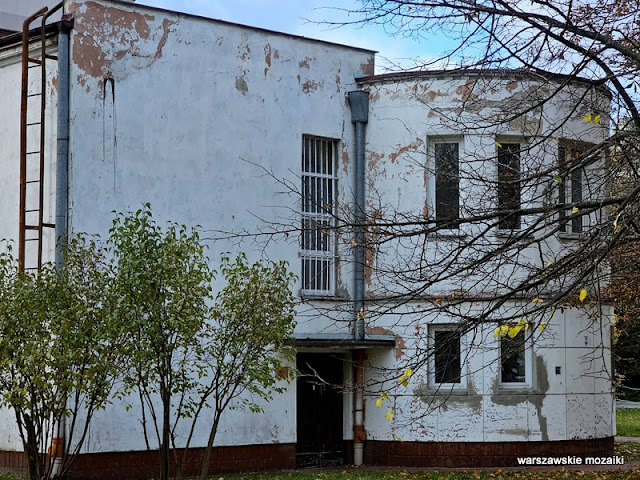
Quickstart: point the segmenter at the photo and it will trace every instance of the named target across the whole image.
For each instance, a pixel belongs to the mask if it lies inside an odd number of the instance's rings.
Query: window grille
[[[302,148],[302,218],[301,253],[302,261],[301,272],[303,293],[331,295],[335,293],[335,234],[334,230],[335,192],[336,181],[335,170],[338,142],[335,140],[317,137],[304,136]]]

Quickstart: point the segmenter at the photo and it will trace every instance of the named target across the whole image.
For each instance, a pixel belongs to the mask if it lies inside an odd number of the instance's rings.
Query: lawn
[[[622,436],[633,436],[640,437],[640,409],[620,408],[616,410],[616,417],[617,435]]]
[[[569,479],[592,480],[640,480],[640,467],[630,470],[616,470],[594,472],[560,469],[553,471],[505,471],[500,469],[478,472],[474,471],[424,472],[407,471],[400,468],[384,470],[372,470],[347,467],[341,470],[322,471],[312,470],[281,473],[216,476],[210,480],[512,480],[562,480]],[[624,457],[625,463],[633,461],[640,461],[640,443],[615,443],[615,455]],[[19,480],[15,477],[0,474],[0,480]]]
[[[441,472],[409,472],[401,470],[393,471],[366,471],[351,468],[341,471],[329,472],[299,473],[224,477],[224,480],[509,480],[513,479],[520,480],[544,480],[548,479],[555,480],[573,479],[588,480],[637,480],[640,474],[640,470],[622,471],[580,472],[574,470],[563,470],[540,472],[522,472],[498,470],[478,472],[471,471]]]

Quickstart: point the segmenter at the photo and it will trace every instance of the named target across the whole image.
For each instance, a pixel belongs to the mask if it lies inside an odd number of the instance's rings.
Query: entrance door
[[[342,392],[344,357],[338,354],[299,353],[297,357],[297,368],[301,374],[297,381],[297,448],[296,462],[298,468],[342,465],[345,455],[345,443],[343,439],[343,396]]]

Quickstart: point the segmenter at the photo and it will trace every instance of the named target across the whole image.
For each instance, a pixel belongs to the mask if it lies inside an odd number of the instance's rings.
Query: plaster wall
[[[542,81],[514,74],[510,77],[498,74],[484,78],[471,74],[428,74],[364,81],[362,86],[370,91],[370,118],[367,127],[367,206],[372,217],[389,221],[406,221],[423,222],[435,218],[435,180],[434,142],[460,142],[460,218],[489,216],[488,220],[461,224],[458,229],[429,234],[424,238],[419,234],[388,241],[382,232],[371,232],[372,240],[383,240],[382,247],[370,256],[371,271],[367,278],[367,291],[373,297],[392,294],[401,295],[405,289],[393,271],[413,271],[416,258],[423,254],[421,265],[431,264],[435,269],[422,273],[434,283],[424,293],[432,295],[446,295],[454,291],[474,296],[491,294],[515,286],[528,275],[528,268],[539,269],[579,244],[552,234],[539,245],[534,245],[484,263],[480,270],[467,270],[466,265],[502,244],[509,232],[499,232],[491,215],[497,208],[497,144],[514,143],[522,144],[521,163],[521,200],[523,208],[540,208],[558,199],[552,175],[557,174],[558,144],[567,141],[597,142],[605,138],[609,129],[604,120],[598,125],[586,122],[583,117],[608,112],[609,102],[604,92],[578,84],[565,84],[557,80]],[[594,172],[603,166],[604,159],[587,167],[584,177],[585,201],[605,194],[606,186]],[[535,236],[544,236],[558,225],[539,225]],[[523,228],[534,225],[538,217],[532,215],[522,217]],[[447,263],[445,279],[438,280],[435,273]],[[587,224],[597,218],[593,215],[583,220]]]
[[[280,234],[273,237],[229,238],[228,232],[258,233],[271,225],[288,225],[298,229],[300,167],[303,134],[340,139],[337,181],[340,186],[339,204],[351,202],[350,165],[353,131],[345,93],[356,88],[353,78],[356,73],[373,73],[373,52],[303,39],[245,27],[105,0],[67,2],[67,10],[73,14],[75,23],[71,35],[70,153],[69,222],[71,232],[99,233],[105,238],[113,218],[112,211],[128,212],[150,202],[158,224],[172,219],[198,228],[210,246],[209,254],[215,267],[221,252],[243,250],[252,261],[262,256],[287,260],[293,272],[299,271],[298,236]],[[230,410],[224,418],[215,445],[233,445],[295,442],[295,391],[293,383],[258,415]],[[137,450],[145,448],[136,410],[125,413],[119,404],[96,416],[83,450],[87,452]],[[297,332],[349,332],[349,313],[318,316],[312,305],[299,309]],[[347,293],[351,282],[348,269],[338,281],[338,290]],[[206,430],[197,431],[191,446],[206,445]]]
[[[612,385],[610,321],[614,312],[606,308],[602,317],[583,308],[569,308],[556,312],[543,332],[530,330],[527,345],[528,368],[532,374],[528,384],[501,384],[500,379],[499,340],[492,335],[499,322],[489,322],[463,335],[461,341],[462,377],[460,385],[433,386],[433,369],[426,339],[429,326],[455,324],[457,319],[441,315],[421,316],[411,313],[418,305],[410,303],[403,309],[399,309],[395,318],[390,315],[378,319],[378,327],[399,333],[401,348],[391,351],[369,351],[367,361],[366,427],[369,440],[389,441],[499,442],[565,440],[609,437],[615,435],[615,409]],[[408,366],[414,370],[407,388],[400,385],[397,376],[388,372],[402,372]],[[380,407],[375,406],[383,391],[391,394]],[[413,321],[414,333],[398,326]],[[391,421],[384,417],[389,411],[394,415]],[[478,311],[487,305],[476,305]]]

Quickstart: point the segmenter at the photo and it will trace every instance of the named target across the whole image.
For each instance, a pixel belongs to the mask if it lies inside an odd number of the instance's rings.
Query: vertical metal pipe
[[[354,432],[354,453],[353,451],[354,466],[362,465],[364,461],[364,442],[366,438],[366,433],[364,427],[364,390],[363,386],[364,382],[364,350],[355,350],[354,379],[354,424],[353,428]]]
[[[364,340],[365,333],[364,322],[365,260],[365,213],[366,209],[365,204],[365,125],[368,121],[368,115],[369,93],[364,91],[353,91],[348,93],[349,102],[351,109],[352,122],[355,126],[355,155],[354,190],[355,194],[354,205],[354,238],[355,242],[354,261],[354,338],[357,342]]]
[[[57,110],[57,148],[56,171],[56,183],[55,190],[56,194],[55,231],[56,244],[55,251],[55,260],[56,268],[60,269],[64,264],[64,248],[67,238],[68,184],[69,125],[69,40],[71,24],[64,21],[60,23],[60,30],[58,34],[58,87]],[[62,463],[67,436],[66,431],[66,417],[63,413],[60,418],[56,435],[52,442],[52,452],[55,456],[52,474],[56,476],[62,468]]]
[[[352,122],[355,127],[354,206],[354,238],[355,242],[354,261],[354,341],[363,341],[365,337],[364,312],[365,277],[365,211],[365,125],[368,121],[369,95],[366,91],[354,91],[348,93],[349,102],[351,109]],[[366,433],[364,427],[364,350],[355,350],[354,379],[354,417],[353,421],[354,439],[354,465],[362,465],[364,460],[364,442],[366,438]]]
[[[58,35],[58,92],[57,115],[57,152],[56,175],[56,209],[55,232],[56,242],[55,259],[56,265],[59,269],[63,264],[63,249],[67,234],[68,186],[68,162],[69,140],[69,30],[61,25],[61,29]]]

